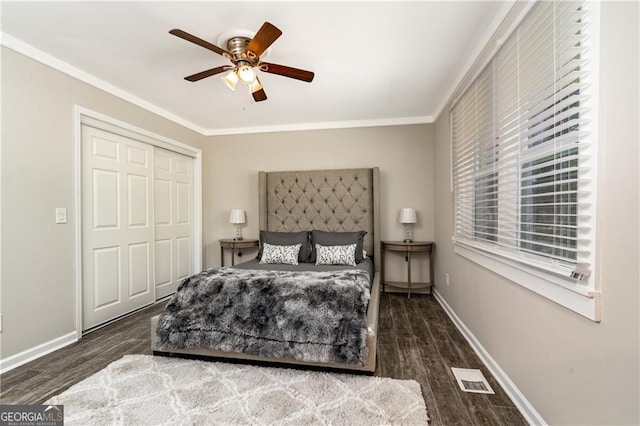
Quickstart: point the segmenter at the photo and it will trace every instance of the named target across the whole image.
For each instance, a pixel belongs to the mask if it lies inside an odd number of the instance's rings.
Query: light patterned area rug
[[[404,425],[426,425],[428,421],[425,403],[418,383],[412,380],[399,380],[375,377],[203,361],[141,355],[128,355],[49,400],[44,404],[64,404],[65,424],[206,424],[367,425],[393,424]]]

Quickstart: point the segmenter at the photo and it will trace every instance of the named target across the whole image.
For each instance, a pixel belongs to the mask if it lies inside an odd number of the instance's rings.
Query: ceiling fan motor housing
[[[258,58],[254,55],[251,54],[254,53],[246,50],[251,40],[250,38],[242,36],[235,36],[228,39],[226,43],[227,49],[233,56],[233,62],[245,61],[250,62],[250,66],[256,66]]]

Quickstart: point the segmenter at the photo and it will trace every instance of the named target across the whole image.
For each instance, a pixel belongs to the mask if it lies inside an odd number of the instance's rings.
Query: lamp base
[[[237,241],[243,240],[241,228],[241,224],[236,224],[235,227],[235,235],[234,240]]]
[[[413,235],[412,224],[410,223],[406,223],[405,226],[405,236],[404,241],[405,243],[409,243],[413,242]]]

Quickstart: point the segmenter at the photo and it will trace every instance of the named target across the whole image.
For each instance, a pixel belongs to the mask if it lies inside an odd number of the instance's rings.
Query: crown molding
[[[0,45],[4,46],[14,51],[88,84],[155,114],[175,123],[201,134],[206,134],[206,129],[196,125],[158,106],[136,96],[114,85],[96,77],[45,52],[30,45],[12,36],[2,32],[0,35]]]
[[[430,124],[434,122],[434,116],[420,116],[418,117],[405,117],[382,119],[343,121],[299,123],[293,123],[280,125],[248,127],[213,129],[208,130],[204,135],[207,136],[215,136],[262,133],[298,131],[321,130],[351,128],[393,126],[411,125],[418,124]]]
[[[278,125],[214,129],[201,127],[152,103],[145,100],[57,58],[6,33],[0,31],[0,45],[8,48],[29,58],[41,63],[139,107],[200,134],[204,136],[215,136],[296,131],[320,130],[350,128],[411,125],[416,124],[429,124],[434,122],[434,116],[405,117],[361,120],[324,122],[293,123]]]

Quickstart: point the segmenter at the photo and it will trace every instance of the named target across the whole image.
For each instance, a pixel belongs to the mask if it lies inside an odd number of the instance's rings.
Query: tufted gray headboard
[[[380,240],[379,193],[379,168],[302,171],[259,172],[259,218],[260,230],[287,232],[305,231],[314,229],[333,232],[365,230],[364,249],[373,256],[376,271],[380,270]]]

